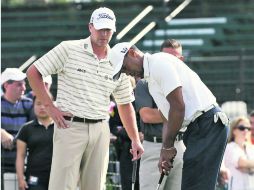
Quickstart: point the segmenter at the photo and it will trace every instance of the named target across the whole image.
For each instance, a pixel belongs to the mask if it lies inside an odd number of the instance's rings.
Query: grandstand
[[[91,12],[95,8],[101,6],[106,6],[113,9],[117,17],[117,31],[119,32],[148,5],[152,5],[154,9],[139,23],[122,38],[121,41],[126,41],[130,40],[134,37],[148,24],[152,21],[156,21],[156,27],[145,35],[136,45],[144,51],[153,52],[159,51],[159,47],[162,41],[167,38],[174,38],[178,40],[182,43],[187,63],[196,71],[217,97],[219,103],[231,100],[240,100],[245,101],[248,105],[248,109],[254,109],[253,95],[254,93],[254,58],[253,54],[254,50],[254,3],[250,0],[243,1],[237,0],[233,3],[227,0],[196,0],[192,2],[170,22],[167,22],[163,19],[176,8],[183,1],[179,0],[170,1],[166,3],[161,0],[152,0],[148,1],[142,0],[128,0],[124,1],[110,0],[111,1],[99,2],[39,5],[24,5],[16,7],[2,5],[2,70],[7,67],[16,67],[20,65],[33,55],[37,55],[39,57],[63,40],[80,39],[89,35],[87,28]],[[117,41],[114,34],[111,44],[115,44]]]

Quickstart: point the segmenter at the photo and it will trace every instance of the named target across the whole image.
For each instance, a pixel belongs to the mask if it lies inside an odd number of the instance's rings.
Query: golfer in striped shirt
[[[104,7],[95,10],[92,14],[89,25],[90,36],[85,39],[62,42],[30,66],[27,72],[28,79],[32,89],[35,93],[44,103],[48,112],[55,122],[55,127],[52,165],[49,186],[49,190],[76,190],[78,182],[81,190],[101,190],[104,188],[108,162],[110,135],[107,119],[108,115],[108,109],[110,102],[110,96],[112,93],[118,105],[119,112],[123,123],[132,142],[132,151],[134,161],[142,156],[143,150],[138,134],[135,117],[135,113],[131,103],[134,100],[133,91],[128,77],[124,74],[116,81],[113,80],[113,68],[108,58],[108,54],[110,50],[109,43],[115,30],[115,16],[112,10]],[[56,105],[54,105],[47,93],[41,78],[52,74],[58,74],[58,84]]]

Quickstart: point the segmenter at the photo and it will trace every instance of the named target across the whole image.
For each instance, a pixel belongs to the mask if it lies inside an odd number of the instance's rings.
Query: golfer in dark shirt
[[[24,125],[19,132],[17,138],[17,152],[16,169],[18,177],[19,187],[20,190],[26,190],[24,189],[35,190],[48,190],[49,177],[50,173],[53,145],[53,133],[54,129],[53,125],[53,121],[47,114],[43,105],[40,100],[35,97],[34,104],[34,108],[36,119]],[[27,166],[25,171],[25,158],[27,154]],[[25,173],[25,178],[23,177]]]

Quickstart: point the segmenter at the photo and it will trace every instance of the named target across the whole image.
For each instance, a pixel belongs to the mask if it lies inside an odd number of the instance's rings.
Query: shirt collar
[[[86,51],[93,54],[93,48],[92,50],[91,40],[89,36],[88,38],[84,39],[82,44],[85,51]]]
[[[149,59],[151,56],[151,54],[147,53],[145,53],[144,56],[143,64],[144,72],[144,79],[148,78],[150,76],[150,72]]]
[[[44,128],[44,126],[36,117],[35,121],[39,126],[43,126]],[[49,125],[50,126],[54,124],[54,123],[53,119]]]
[[[91,41],[90,35],[88,38],[84,39],[82,44],[85,51],[91,53],[91,54],[95,55],[93,52]],[[111,46],[107,45],[107,56],[104,60],[103,58],[104,61],[105,59],[108,60],[109,50],[110,52],[110,47]]]

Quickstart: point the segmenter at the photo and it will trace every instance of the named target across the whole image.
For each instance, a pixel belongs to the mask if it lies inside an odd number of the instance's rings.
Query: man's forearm
[[[177,135],[177,134],[181,128],[183,121],[184,115],[184,111],[178,110],[170,110],[169,112],[169,116],[167,124],[163,126],[163,147],[165,148],[169,148],[174,146],[174,142]]]
[[[144,107],[139,110],[140,116],[143,122],[146,123],[151,123],[153,124],[158,123],[162,123],[163,121],[163,120],[158,109],[154,108]]]
[[[166,97],[170,105],[170,109],[168,114],[168,118],[167,127],[164,127],[163,136],[163,144],[164,148],[169,148],[174,146],[174,143],[176,136],[180,129],[184,120],[185,112],[185,105],[183,99],[182,91],[182,87],[179,87],[174,90]]]
[[[133,107],[131,103],[127,104],[121,105],[118,105],[118,109],[120,117],[124,127],[126,130],[128,135],[131,140],[138,141],[139,139],[138,128],[137,128],[135,112]]]
[[[28,72],[26,72],[29,83],[36,96],[43,102],[45,106],[49,106],[53,105],[53,103],[49,95],[48,94],[47,90],[43,82],[42,76],[41,75],[37,69],[34,65],[31,65],[27,71]]]

